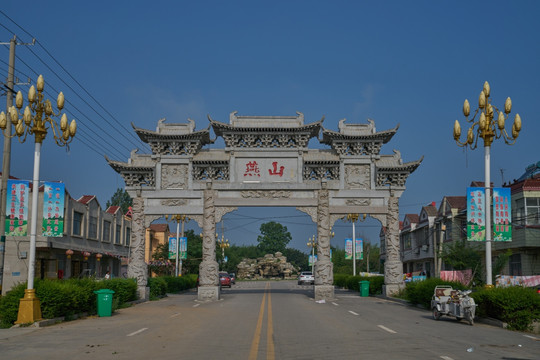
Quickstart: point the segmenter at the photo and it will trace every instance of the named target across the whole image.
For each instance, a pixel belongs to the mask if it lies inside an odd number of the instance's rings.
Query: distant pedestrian
[[[105,275],[105,279],[110,279],[110,271],[107,271]]]

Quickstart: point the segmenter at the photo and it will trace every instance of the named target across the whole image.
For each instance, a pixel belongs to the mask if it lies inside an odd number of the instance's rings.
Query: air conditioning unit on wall
[[[420,250],[420,248],[415,248],[414,251],[415,254],[419,254]]]
[[[428,250],[428,245],[422,245],[422,250],[427,252]]]

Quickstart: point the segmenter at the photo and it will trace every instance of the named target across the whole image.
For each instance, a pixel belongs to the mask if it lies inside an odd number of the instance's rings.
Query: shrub
[[[148,281],[148,285],[150,289],[150,300],[155,300],[163,297],[166,296],[167,290],[167,284],[166,280],[162,277],[156,277],[154,278],[149,278]]]
[[[471,295],[475,300],[478,305],[477,312],[477,316],[490,317],[495,318],[507,323],[509,329],[521,331],[530,330],[533,322],[540,320],[540,296],[532,289],[517,286],[505,288],[484,289],[474,293]]]
[[[382,287],[384,283],[384,276],[368,276],[370,277],[362,276],[355,276],[344,274],[334,274],[334,285],[358,292],[359,290],[359,281],[369,281],[369,291],[370,295],[381,294],[382,292]]]
[[[456,289],[462,290],[466,288],[464,285],[458,282],[451,282],[442,280],[439,278],[431,278],[421,281],[413,281],[406,284],[405,293],[405,298],[412,304],[419,304],[429,309],[431,306],[431,300],[433,296],[435,287],[438,285],[449,285]]]
[[[19,283],[3,296],[0,297],[0,328],[10,328],[17,319],[18,312],[20,299],[24,296],[24,292],[26,288],[26,283]]]
[[[98,283],[98,289],[107,289],[112,290],[115,292],[113,296],[113,302],[118,299],[118,305],[128,302],[137,300],[137,284],[135,279],[130,279],[115,278],[103,280]]]

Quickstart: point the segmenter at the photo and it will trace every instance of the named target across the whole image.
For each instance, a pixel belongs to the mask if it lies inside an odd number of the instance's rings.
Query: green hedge
[[[369,294],[371,295],[382,294],[382,287],[384,283],[384,276],[368,276],[370,277],[362,276],[356,276],[344,274],[334,274],[334,285],[342,288],[346,288],[354,291],[359,292],[359,281],[369,281]]]
[[[91,279],[70,279],[66,280],[37,280],[34,285],[37,297],[40,301],[42,317],[46,319],[61,317],[69,318],[76,314],[86,313],[94,315],[97,311],[97,297],[94,291],[106,288],[115,291],[113,298],[113,311],[120,306],[128,302],[136,300],[137,296],[137,285],[134,279],[115,279],[98,281]],[[20,300],[24,295],[27,283],[20,283],[13,288],[4,296],[0,297],[0,327],[4,328],[12,326],[17,319]]]
[[[438,285],[451,285],[454,289],[458,289],[462,290],[467,288],[464,285],[458,282],[453,282],[441,280],[440,278],[429,278],[422,281],[414,281],[406,283],[404,298],[414,305],[419,304],[430,310],[431,305],[431,301],[433,296],[435,287]]]
[[[507,323],[509,329],[514,330],[523,331],[530,330],[534,321],[540,321],[540,296],[533,289],[516,286],[517,287],[486,289],[480,290],[471,294],[475,301],[479,305],[477,308],[477,316],[494,318]]]
[[[196,286],[197,274],[191,274],[180,277],[172,276],[153,277],[148,279],[148,285],[150,288],[150,299],[155,300],[164,297],[168,293],[175,293],[186,290],[192,288]]]

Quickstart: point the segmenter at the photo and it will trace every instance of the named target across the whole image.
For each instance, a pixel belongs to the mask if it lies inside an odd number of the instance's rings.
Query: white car
[[[310,271],[303,271],[305,272],[301,272],[298,279],[298,285],[309,284],[314,284],[314,277],[312,272]]]

